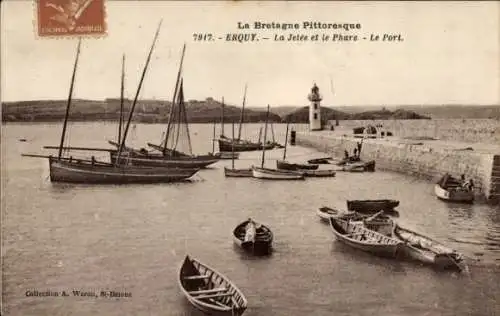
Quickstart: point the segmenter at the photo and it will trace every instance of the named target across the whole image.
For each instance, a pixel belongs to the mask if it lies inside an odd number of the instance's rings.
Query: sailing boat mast
[[[125,62],[125,54],[123,54],[122,59],[122,65],[121,84],[120,103],[120,111],[119,116],[120,114],[119,121],[118,138],[117,142],[119,145],[121,141],[121,137],[123,126],[123,121],[124,101],[124,80],[125,72],[124,68]]]
[[[288,141],[289,123],[289,122],[287,122],[286,131],[285,143],[284,147],[283,160],[284,162],[286,158],[287,140]]]
[[[222,101],[221,108],[222,112],[221,113],[221,136],[224,136],[224,108],[225,106],[224,101],[224,97],[222,97]]]
[[[179,91],[178,96],[178,101],[177,103],[179,108],[178,117],[178,124],[177,133],[176,137],[175,144],[172,149],[176,150],[179,138],[180,132],[180,128],[181,120],[185,120],[184,121],[186,125],[186,130],[188,142],[189,150],[189,154],[192,154],[192,149],[189,131],[189,126],[187,120],[187,115],[185,105],[183,87],[183,78],[181,78]]]
[[[234,170],[235,163],[234,160],[234,141],[235,143],[234,134],[234,120],[232,123],[232,170]]]
[[[153,51],[157,40],[162,22],[161,20],[156,31],[153,42],[150,49],[143,71],[140,80],[133,102],[130,110],[127,122],[123,136],[119,147],[115,164],[118,165],[120,161],[120,157],[123,149],[125,146],[125,142],[128,132],[133,114],[142,85],[151,57]]]
[[[167,149],[168,141],[170,134],[171,127],[173,116],[176,98],[177,96],[178,87],[181,74],[182,70],[184,56],[185,54],[186,44],[184,43],[182,51],[181,58],[177,75],[175,89],[174,87],[174,92],[170,111],[165,138],[163,146],[163,154],[165,155]]]
[[[247,85],[246,83],[245,86],[245,87],[243,100],[241,114],[240,118],[238,134],[238,138],[236,139],[240,140],[241,138],[241,131],[244,118],[244,110],[246,101]]]
[[[266,141],[267,133],[267,127],[269,115],[269,110],[270,106],[268,104],[266,118],[266,122],[264,132],[264,139],[262,155],[261,168],[264,168],[265,154]]]
[[[79,59],[81,43],[81,39],[79,39],[78,43],[76,56],[71,81],[68,99],[65,115],[60,143],[58,155],[58,160],[60,160],[62,156],[62,152],[66,133],[68,117],[69,117],[69,112],[72,100],[73,91],[78,61]]]

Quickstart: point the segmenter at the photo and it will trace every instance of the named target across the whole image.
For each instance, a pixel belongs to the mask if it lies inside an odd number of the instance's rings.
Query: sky
[[[359,2],[234,2],[106,1],[108,36],[101,38],[87,38],[83,40],[74,93],[75,98],[101,99],[118,97],[120,92],[121,55],[126,53],[126,96],[134,96],[142,69],[158,23],[163,19],[159,37],[140,97],[171,100],[173,93],[182,45],[187,44],[183,73],[185,98],[202,100],[209,96],[227,103],[241,105],[244,87],[248,83],[247,106],[251,107],[288,105],[303,106],[308,104],[307,96],[313,84],[317,84],[323,97],[323,104],[331,106],[366,105],[378,106],[414,104],[500,104],[500,43],[499,2]],[[78,40],[37,38],[35,29],[36,7],[31,0],[2,1],[1,20],[1,101],[45,99],[66,99]],[[248,23],[253,27],[254,21],[289,23],[315,22],[361,24],[361,30],[275,30],[237,29],[237,22]],[[274,42],[274,35],[287,35],[291,33],[306,35],[358,35],[361,40],[354,42],[313,41],[299,42]],[[192,34],[209,33],[225,38],[226,34],[243,32],[271,39],[242,43],[219,40],[209,42],[195,41]],[[371,34],[387,34],[401,34],[403,42],[369,41]]]

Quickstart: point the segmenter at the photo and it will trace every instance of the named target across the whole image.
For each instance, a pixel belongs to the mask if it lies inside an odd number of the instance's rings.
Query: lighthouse
[[[311,92],[308,96],[308,100],[311,102],[309,110],[309,127],[310,131],[315,131],[322,130],[321,117],[320,103],[322,99],[321,95],[319,93],[319,88],[318,88],[315,83],[313,87],[312,86]]]

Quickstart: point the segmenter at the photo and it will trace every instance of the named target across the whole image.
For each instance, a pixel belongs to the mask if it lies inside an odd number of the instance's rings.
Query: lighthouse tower
[[[315,131],[322,130],[321,117],[320,103],[322,99],[321,95],[319,93],[319,88],[318,88],[315,83],[311,90],[311,92],[308,96],[308,100],[311,102],[309,110],[309,123],[310,131]]]

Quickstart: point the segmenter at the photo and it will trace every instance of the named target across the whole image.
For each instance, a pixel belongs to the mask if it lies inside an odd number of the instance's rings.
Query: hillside
[[[323,123],[330,120],[377,120],[400,119],[429,119],[429,117],[423,116],[411,111],[399,109],[395,111],[390,111],[386,109],[375,111],[369,111],[358,113],[348,113],[325,107],[321,107],[321,116]],[[282,120],[293,123],[307,123],[309,120],[309,107],[305,106],[285,116]]]
[[[64,118],[67,101],[62,100],[36,101],[6,102],[2,104],[2,121],[9,122],[19,122],[23,121],[38,122],[43,122],[62,121]],[[73,101],[70,111],[70,120],[79,121],[119,120],[120,103],[120,99],[107,99],[103,101],[97,100],[85,100],[77,99]],[[133,119],[134,122],[155,123],[167,122],[171,107],[171,102],[162,100],[140,100],[137,104]],[[221,103],[211,98],[207,98],[205,101],[189,100],[186,105],[187,115],[189,122],[198,123],[206,123],[219,122],[221,118]],[[244,121],[248,123],[263,122],[266,117],[266,112],[264,108],[260,111],[252,110],[245,111]],[[225,105],[225,121],[228,122],[234,121],[239,122],[240,118],[241,108],[230,105]],[[282,117],[270,112],[270,122],[280,122]],[[125,100],[125,113],[128,114],[132,101],[130,100]]]

